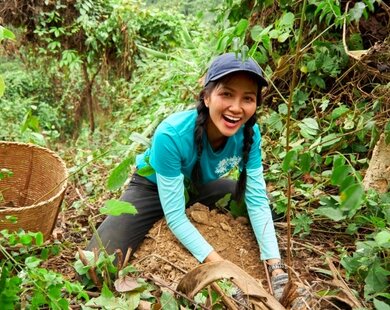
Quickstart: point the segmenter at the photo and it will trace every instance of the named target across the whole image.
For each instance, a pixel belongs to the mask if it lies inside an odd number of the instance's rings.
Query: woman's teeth
[[[223,117],[227,122],[234,123],[238,122],[240,119],[241,118],[229,116],[225,115],[223,115]]]

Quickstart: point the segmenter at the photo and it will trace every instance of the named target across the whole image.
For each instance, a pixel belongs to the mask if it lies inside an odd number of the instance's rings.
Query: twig
[[[353,294],[350,289],[345,282],[339,272],[336,268],[331,260],[327,256],[326,260],[332,272],[333,276],[333,283],[340,288],[343,289],[344,292],[357,308],[361,308],[363,307],[361,304]]]
[[[123,267],[126,267],[127,266],[132,252],[132,248],[130,247],[128,247],[126,254],[125,259],[123,263]]]
[[[117,249],[116,248],[115,253],[117,256],[117,264],[118,274],[119,272],[123,267],[123,251],[122,253],[121,249]]]
[[[227,308],[227,309],[232,310],[239,310],[239,309],[226,295],[222,290],[216,283],[212,283],[211,285],[212,289],[218,293],[221,297],[223,301]]]
[[[98,289],[101,290],[102,286],[102,285],[99,280],[95,271],[95,266],[91,266],[89,270],[88,269],[88,273],[91,279]],[[85,265],[83,266],[87,266],[89,265],[89,261],[88,260],[79,246],[77,248],[81,262]]]
[[[269,289],[271,295],[275,295],[274,294],[272,287],[271,281],[270,279],[268,270],[266,261],[263,261],[263,263],[265,271],[267,281]]]

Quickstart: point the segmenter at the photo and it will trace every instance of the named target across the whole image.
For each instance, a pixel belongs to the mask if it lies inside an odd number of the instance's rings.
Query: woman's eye
[[[226,97],[230,97],[231,95],[231,93],[229,92],[223,92],[222,95]]]
[[[244,100],[248,102],[253,102],[255,99],[252,97],[244,97]]]

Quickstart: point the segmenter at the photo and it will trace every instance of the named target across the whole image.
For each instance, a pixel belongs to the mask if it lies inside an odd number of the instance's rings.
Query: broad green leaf
[[[174,296],[170,293],[164,290],[160,298],[161,308],[165,310],[175,310],[179,309],[178,305]]]
[[[281,30],[275,29],[271,30],[269,33],[269,37],[273,39],[274,39],[278,38],[281,32],[279,31]]]
[[[313,118],[306,118],[301,121],[307,126],[307,127],[316,131],[320,128],[319,127],[317,121]]]
[[[282,43],[286,41],[290,35],[290,33],[288,32],[283,32],[285,33],[281,33],[278,37],[278,39],[277,37],[278,42]]]
[[[332,185],[341,185],[344,180],[352,171],[351,167],[346,165],[340,165],[342,166],[338,166],[332,170],[332,172],[331,181]]]
[[[390,271],[387,270],[381,267],[378,261],[374,261],[376,262],[370,266],[367,276],[365,280],[366,285],[365,286],[365,294],[371,294],[385,291],[389,284],[388,279],[389,274],[390,276]]]
[[[15,40],[15,36],[13,32],[6,28],[0,25],[0,44],[2,40],[6,39],[11,40]]]
[[[147,165],[137,170],[137,174],[139,174],[141,176],[146,177],[151,175],[155,173],[155,170],[149,165]]]
[[[125,159],[115,168],[114,168],[109,177],[107,182],[107,186],[109,190],[113,191],[118,189],[122,187],[129,175],[132,163],[133,163],[133,158],[129,157]]]
[[[296,164],[298,158],[297,153],[297,151],[293,149],[288,152],[285,157],[282,164],[282,169],[285,173],[286,172],[289,170],[294,168]]]
[[[331,118],[333,120],[337,119],[343,115],[349,112],[350,111],[346,106],[342,105],[341,106],[336,108],[332,111]]]
[[[270,117],[265,120],[265,121],[271,130],[274,129],[280,132],[283,130],[283,126],[282,119],[278,113],[273,112]]]
[[[137,292],[130,292],[126,294],[126,306],[128,310],[134,309],[138,309],[139,304],[141,299],[141,293]]]
[[[43,245],[44,237],[43,239],[43,234],[41,232],[37,232],[36,234],[35,232],[34,238],[35,236],[35,241],[36,245],[40,246]]]
[[[322,142],[321,143],[322,147],[328,147],[333,145],[337,143],[341,140],[341,137],[338,137],[336,134],[332,133],[322,138]]]
[[[0,74],[0,96],[1,98],[4,94],[5,90],[5,83],[3,78]]]
[[[308,78],[309,80],[309,81],[313,87],[317,86],[322,89],[325,89],[326,87],[326,85],[324,79],[318,75],[314,73],[311,73]],[[310,70],[309,71],[310,73]]]
[[[293,27],[295,17],[293,13],[289,12],[283,15],[279,21],[278,27],[279,26],[280,27],[292,28],[292,25]]]
[[[357,209],[362,206],[361,205],[362,201],[364,192],[364,190],[361,184],[357,183],[350,186],[346,189],[340,193],[341,208],[344,210],[349,211],[349,217],[351,217],[355,214]]]
[[[11,223],[15,223],[13,224],[17,223],[18,218],[16,216],[12,215],[7,215],[9,216],[5,216],[5,219]]]
[[[215,203],[216,207],[223,208],[227,207],[228,206],[231,199],[231,193],[226,194],[225,196],[220,199]]]
[[[54,306],[55,305],[56,307],[59,306],[61,310],[62,309],[65,310],[69,309],[69,304],[68,300],[67,300],[64,298],[60,298],[59,300],[55,300],[52,305],[53,309],[55,309]]]
[[[302,172],[309,172],[311,167],[311,162],[312,162],[310,154],[306,152],[300,155],[299,156],[299,166]]]
[[[390,306],[389,304],[379,300],[376,298],[374,298],[373,303],[375,307],[376,310],[390,310]]]
[[[269,31],[272,27],[274,25],[269,25],[268,27],[264,28],[263,28],[259,25],[255,25],[250,31],[251,37],[254,41],[258,42],[262,41],[263,37],[263,36],[267,35]]]
[[[324,216],[328,218],[337,222],[342,220],[346,219],[346,217],[340,209],[337,209],[329,207],[320,207],[314,211],[315,214]]]
[[[340,192],[344,191],[345,190],[350,186],[355,183],[356,183],[356,181],[355,177],[351,175],[347,175],[344,179],[344,181],[343,179],[339,185],[338,183]]]
[[[377,242],[379,246],[383,247],[386,246],[388,248],[390,244],[390,232],[386,230],[384,230],[380,232],[375,236],[375,241]]]
[[[235,33],[237,36],[241,36],[246,30],[249,24],[249,21],[246,19],[241,19],[236,26]]]
[[[20,243],[22,243],[24,245],[31,245],[32,241],[32,239],[33,239],[31,235],[27,234],[24,234],[20,236]]]
[[[168,60],[170,59],[170,55],[166,53],[161,52],[147,47],[137,44],[137,48],[143,52],[144,52],[149,55],[156,58],[164,60]]]
[[[110,298],[114,297],[114,295],[110,290],[106,284],[107,283],[103,282],[103,287],[101,292],[101,296],[105,298]]]
[[[42,260],[37,258],[38,257],[32,256],[28,257],[27,257],[25,261],[25,265],[29,268],[31,269],[34,268],[38,267]]]
[[[101,214],[105,214],[113,216],[118,216],[122,214],[133,214],[131,215],[137,214],[137,211],[133,204],[130,203],[125,201],[115,200],[109,200],[105,202],[104,206],[100,208],[100,212]]]
[[[245,216],[246,216],[247,212],[245,206],[241,205],[243,204],[238,204],[235,200],[231,200],[229,206],[230,212],[234,217]]]
[[[57,286],[55,286],[51,285],[47,290],[48,296],[53,300],[58,300],[61,296],[61,289]]]
[[[261,38],[261,42],[266,50],[270,53],[272,52],[272,46],[270,37],[267,35],[263,35],[262,40]]]
[[[195,48],[195,46],[191,37],[188,30],[187,26],[183,23],[181,23],[181,31],[180,33],[182,38],[184,42],[186,47],[191,48]]]
[[[356,2],[354,7],[353,8],[349,10],[349,14],[351,18],[351,21],[359,21],[363,14],[364,9],[365,11],[366,6],[364,3],[360,2]]]
[[[281,104],[278,106],[278,110],[279,114],[286,115],[288,114],[288,108],[287,104],[283,104],[285,103]]]
[[[385,127],[384,132],[385,138],[385,142],[387,145],[390,144],[390,121],[388,121]]]
[[[302,105],[308,100],[309,96],[309,94],[303,91],[299,90],[298,90],[294,92],[293,99],[294,104]],[[317,130],[318,128],[318,123],[317,125]]]

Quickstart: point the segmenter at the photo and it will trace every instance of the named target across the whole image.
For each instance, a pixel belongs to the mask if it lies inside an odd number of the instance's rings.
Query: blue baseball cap
[[[253,58],[249,57],[243,61],[240,53],[237,54],[237,58],[235,53],[225,53],[215,58],[211,64],[208,70],[205,78],[204,85],[205,87],[210,81],[215,81],[231,73],[236,72],[248,72],[253,74],[258,80],[260,86],[268,86],[268,84],[264,78],[260,67],[257,63]]]

